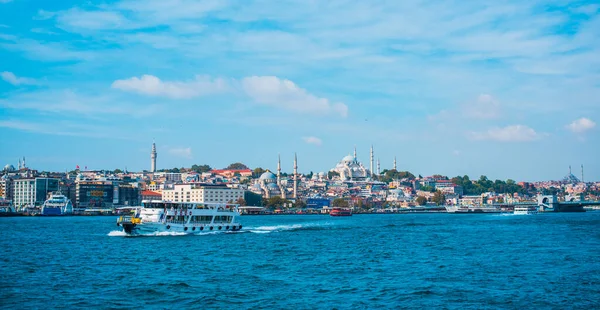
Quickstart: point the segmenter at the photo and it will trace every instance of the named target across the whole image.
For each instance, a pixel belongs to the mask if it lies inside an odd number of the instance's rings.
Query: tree
[[[210,171],[213,169],[208,165],[200,165],[194,164],[193,166],[192,164],[191,170],[192,170],[198,173],[205,173]]]
[[[427,201],[427,199],[423,196],[418,196],[416,199],[417,204],[421,206],[422,206],[426,205]]]
[[[347,208],[349,205],[348,201],[342,198],[337,198],[333,200],[332,205],[333,207],[340,208]]]
[[[297,200],[294,205],[295,208],[306,208],[307,204],[303,201],[301,200]]]
[[[117,168],[118,169],[116,169],[112,172],[115,174],[123,173],[123,171],[122,170]]]
[[[339,177],[340,174],[337,172],[333,171],[329,171],[327,175],[328,177],[328,179],[332,179],[337,176]]]
[[[276,207],[284,205],[287,201],[279,196],[269,197],[265,202],[265,205],[268,207]]]
[[[238,162],[237,162],[229,165],[226,169],[237,170],[241,170],[250,169],[247,166],[242,163]]]
[[[419,189],[423,191],[431,192],[435,192],[435,188],[431,186],[425,185],[423,187],[422,185]]]
[[[445,196],[441,191],[437,190],[434,194],[432,200],[437,206],[444,204],[445,200]]]
[[[240,198],[242,197],[238,198],[236,202],[235,203],[240,205],[241,206],[245,206],[246,204],[246,200],[245,202],[244,198]]]
[[[258,178],[265,172],[267,171],[260,167],[258,167],[253,170],[253,178]]]

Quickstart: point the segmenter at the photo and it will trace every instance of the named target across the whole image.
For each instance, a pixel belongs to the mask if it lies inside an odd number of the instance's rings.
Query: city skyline
[[[62,171],[86,166],[92,169],[150,170],[150,145],[155,138],[157,146],[157,170],[203,163],[218,169],[235,162],[276,171],[277,154],[281,154],[283,171],[293,171],[293,155],[297,152],[299,172],[326,172],[357,146],[359,161],[368,166],[371,144],[382,169],[391,169],[396,159],[398,169],[424,175],[440,174],[531,181],[562,179],[570,167],[585,166],[585,180],[600,180],[598,121],[600,89],[597,83],[600,64],[600,6],[592,1],[563,4],[553,1],[520,2],[516,0],[490,6],[474,3],[418,2],[379,2],[368,5],[342,1],[307,4],[301,0],[265,5],[253,0],[241,5],[224,1],[177,1],[178,6],[168,6],[166,1],[72,1],[6,0],[0,2],[0,84],[0,164],[14,164],[25,155],[29,168]]]

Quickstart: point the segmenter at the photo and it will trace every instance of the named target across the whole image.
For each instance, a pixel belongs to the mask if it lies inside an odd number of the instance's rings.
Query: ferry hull
[[[238,231],[242,229],[242,225],[238,223],[217,224],[195,225],[187,225],[168,223],[141,223],[137,224],[133,223],[122,223],[119,225],[123,227],[123,232],[129,235],[149,235],[161,233],[173,233],[194,234],[212,232],[217,232]]]

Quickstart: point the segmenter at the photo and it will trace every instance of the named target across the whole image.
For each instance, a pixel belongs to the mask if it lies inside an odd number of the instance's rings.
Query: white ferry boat
[[[55,193],[51,194],[50,198],[45,201],[42,207],[40,214],[48,216],[51,215],[53,216],[58,215],[71,215],[73,212],[73,205],[70,199],[68,198],[60,192]]]
[[[514,209],[514,214],[517,215],[526,215],[537,214],[538,212],[537,207],[535,206],[515,206]]]
[[[496,207],[492,206],[478,205],[480,206],[473,206],[451,205],[447,205],[449,206],[445,206],[447,213],[460,214],[483,213],[503,213],[501,212],[503,211]]]
[[[179,202],[159,201],[155,200],[149,201],[142,201],[142,206],[132,209],[133,215],[125,216],[121,216],[117,221],[117,226],[123,227],[123,232],[130,235],[145,234],[150,234],[164,232],[172,232],[192,234],[201,232],[222,231],[237,231],[242,229],[242,225],[235,220],[240,215],[238,209],[239,205],[235,204],[206,203],[190,202]]]

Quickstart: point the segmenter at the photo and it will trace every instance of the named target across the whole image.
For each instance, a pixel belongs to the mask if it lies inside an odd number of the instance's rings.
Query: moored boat
[[[330,212],[330,216],[352,216],[352,210],[348,208],[339,208],[335,207],[337,208],[332,208],[332,210]]]
[[[12,204],[12,202],[13,201],[2,198],[0,198],[0,217],[9,216],[14,216],[19,214],[17,213],[16,213],[15,209]]]
[[[537,207],[533,206],[516,206],[515,205],[513,214],[518,215],[528,215],[537,214],[538,212]]]
[[[484,213],[502,213],[503,211],[496,207],[492,206],[445,206],[447,213],[461,214]]]
[[[240,215],[236,204],[186,202],[151,201],[143,201],[142,206],[132,209],[133,215],[121,216],[117,221],[117,226],[122,227],[124,232],[129,235],[149,234],[165,232],[169,232],[191,234],[203,232],[218,231],[237,231],[242,229],[242,225],[235,220]]]
[[[41,209],[40,215],[48,216],[71,215],[73,212],[73,206],[71,200],[61,193],[57,192],[52,194],[51,194],[50,198],[45,201]]]

